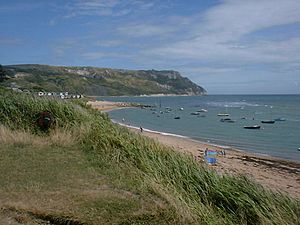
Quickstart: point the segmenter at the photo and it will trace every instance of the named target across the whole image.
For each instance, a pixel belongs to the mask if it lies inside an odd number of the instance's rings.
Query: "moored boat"
[[[262,120],[261,123],[274,124],[275,122],[275,120]]]
[[[229,114],[225,113],[220,113],[216,115],[220,116],[229,116]]]
[[[286,119],[282,117],[281,117],[274,119],[274,121],[286,121]]]
[[[260,129],[260,126],[258,125],[255,125],[251,126],[244,126],[245,129]]]
[[[189,114],[193,115],[200,115],[200,113],[198,112],[193,112]]]
[[[180,119],[180,117],[178,116],[176,117],[173,118],[175,119]]]
[[[226,122],[231,123],[236,122],[230,118],[223,118],[219,121],[222,122]]]
[[[197,112],[207,112],[209,110],[203,109],[199,109],[201,110],[197,110]]]

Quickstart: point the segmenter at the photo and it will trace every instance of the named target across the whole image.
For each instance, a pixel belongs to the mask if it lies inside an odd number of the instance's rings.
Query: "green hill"
[[[57,92],[64,91],[88,95],[110,96],[131,95],[167,94],[186,95],[203,95],[207,93],[203,88],[195,84],[187,78],[182,77],[178,72],[169,70],[164,71],[150,70],[129,70],[89,67],[67,67],[59,66],[37,65],[11,65],[3,67],[9,79],[5,79],[1,84],[8,87],[18,88],[24,90]]]
[[[81,224],[89,225],[108,224],[163,224],[235,225],[261,225],[278,224],[283,225],[300,224],[300,201],[281,194],[275,193],[244,177],[218,174],[191,156],[176,152],[169,148],[112,123],[107,116],[90,108],[82,101],[77,100],[63,101],[58,99],[40,98],[27,94],[10,91],[0,88],[0,224]],[[37,122],[38,114],[43,111],[48,111],[52,116],[54,122],[48,131],[41,131]]]

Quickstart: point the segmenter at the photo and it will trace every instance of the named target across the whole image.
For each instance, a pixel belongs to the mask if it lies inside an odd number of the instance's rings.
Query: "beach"
[[[218,154],[217,159],[217,163],[214,165],[207,165],[211,168],[221,174],[244,175],[254,180],[265,187],[277,192],[277,191],[285,193],[293,197],[300,198],[300,163],[286,160],[265,155],[256,154],[227,147],[223,147],[202,142],[179,136],[175,136],[145,129],[144,128],[142,133],[139,128],[127,126],[126,124],[119,124],[130,128],[132,131],[142,135],[144,135],[170,147],[176,151],[193,155],[199,163],[204,161],[204,153],[205,149],[214,150],[218,152],[225,151],[226,155]],[[127,103],[105,102],[101,103],[91,103],[91,106],[101,111],[113,110],[124,107],[128,107]]]
[[[263,156],[242,151],[230,148],[223,148],[193,140],[188,138],[178,137],[145,131],[141,132],[138,129],[132,128],[130,129],[135,132],[151,138],[174,149],[175,151],[179,151],[187,154],[191,154],[200,161],[204,161],[204,153],[205,149],[220,151],[225,150],[226,155],[217,155],[217,163],[214,165],[208,165],[220,174],[225,173],[246,175],[247,177],[256,181],[262,185],[275,191],[286,193],[294,197],[300,198],[300,164],[298,163],[267,156]]]
[[[88,100],[87,105],[89,105],[93,108],[94,108],[103,112],[105,112],[116,109],[128,107],[132,107],[132,105],[128,103],[120,102],[101,101],[100,101],[89,101]]]

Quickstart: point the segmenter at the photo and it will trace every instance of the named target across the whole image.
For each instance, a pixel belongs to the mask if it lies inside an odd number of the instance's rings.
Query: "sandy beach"
[[[253,179],[264,186],[273,190],[283,192],[295,197],[300,198],[300,164],[295,162],[288,161],[266,156],[257,155],[231,148],[225,148],[226,155],[218,155],[216,164],[211,166],[211,168],[216,170],[220,173],[242,174]],[[219,147],[204,143],[199,142],[191,139],[171,136],[145,131],[141,133],[138,129],[130,128],[135,132],[145,135],[173,148],[174,150],[194,155],[199,161],[203,161],[204,152],[207,147],[210,150],[215,150],[220,151],[225,149]]]
[[[226,155],[217,155],[217,163],[214,165],[208,165],[219,173],[242,174],[254,180],[262,185],[275,191],[278,191],[289,194],[290,196],[300,198],[300,163],[263,155],[254,154],[244,151],[227,147],[223,148],[207,143],[197,141],[187,138],[167,135],[157,132],[153,132],[145,130],[142,132],[137,128],[130,128],[132,131],[148,137],[152,138],[161,143],[172,147],[175,151],[179,151],[187,154],[191,154],[200,161],[204,161],[204,152],[206,148],[220,152],[221,150],[225,150]],[[101,103],[89,103],[95,108],[101,111],[111,110],[126,106],[113,102],[105,102]]]
[[[119,102],[101,101],[88,101],[87,104],[94,108],[103,112],[105,112],[116,109],[128,107],[132,107],[132,105],[128,103],[123,102]]]

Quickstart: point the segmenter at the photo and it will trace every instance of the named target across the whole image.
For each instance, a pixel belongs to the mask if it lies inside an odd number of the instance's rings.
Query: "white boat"
[[[199,109],[201,110],[197,110],[197,112],[207,112],[209,110],[203,109]]]
[[[229,116],[229,114],[225,113],[219,113],[218,116]]]
[[[286,121],[286,119],[282,117],[281,117],[274,119],[274,121]]]

